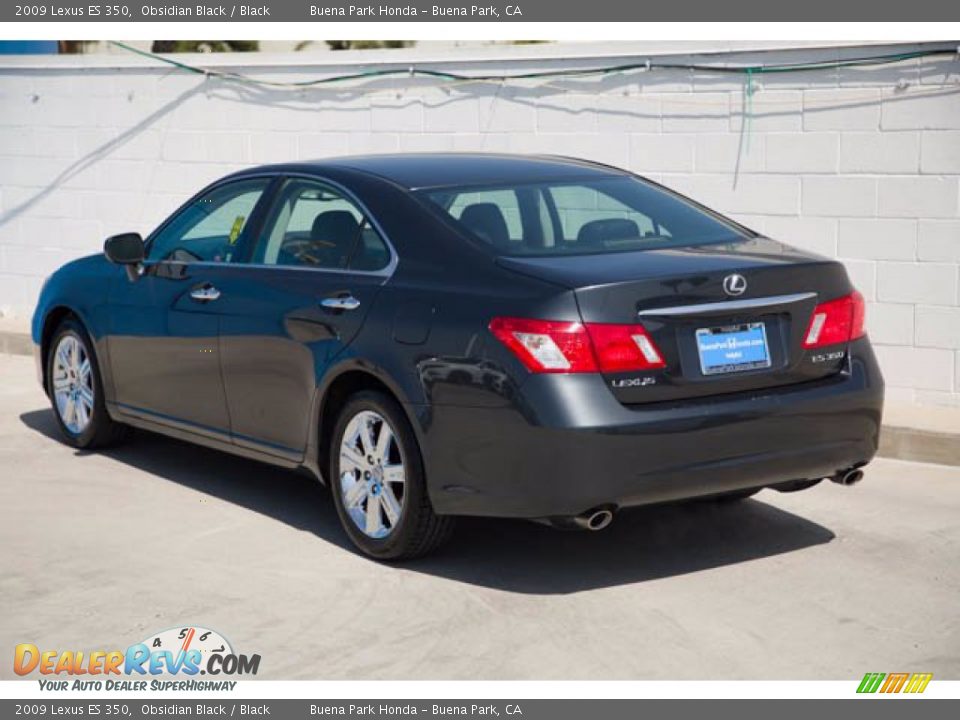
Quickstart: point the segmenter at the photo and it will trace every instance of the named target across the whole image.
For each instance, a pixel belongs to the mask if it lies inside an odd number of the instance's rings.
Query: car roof
[[[581,159],[553,156],[485,153],[410,153],[396,154],[347,156],[273,166],[269,169],[281,171],[295,171],[320,174],[326,169],[344,169],[383,178],[408,189],[438,188],[450,186],[477,186],[498,184],[502,182],[519,183],[623,175],[626,171]]]

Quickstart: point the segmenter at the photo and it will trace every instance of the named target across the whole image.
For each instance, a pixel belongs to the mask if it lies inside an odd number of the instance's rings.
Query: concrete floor
[[[527,522],[464,520],[453,543],[437,557],[396,568],[362,559],[347,546],[324,488],[302,476],[144,433],[105,455],[78,453],[55,440],[55,425],[28,358],[0,355],[0,649],[8,656],[19,641],[57,649],[122,649],[155,631],[188,623],[220,630],[238,652],[262,654],[261,679],[852,679],[868,671],[927,671],[942,679],[960,679],[960,468],[884,460],[871,464],[865,482],[850,490],[829,483],[791,496],[764,490],[757,499],[726,507],[705,503],[627,512],[601,534],[564,533]],[[13,677],[10,660],[0,662],[0,679]]]

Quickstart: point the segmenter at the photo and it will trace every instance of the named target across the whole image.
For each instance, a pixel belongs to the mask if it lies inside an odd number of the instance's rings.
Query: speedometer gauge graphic
[[[173,657],[184,655],[189,651],[199,651],[201,660],[197,665],[202,668],[206,667],[210,656],[214,654],[228,655],[233,654],[232,646],[222,635],[213,630],[198,626],[168,628],[147,638],[143,642],[153,652],[169,651]]]

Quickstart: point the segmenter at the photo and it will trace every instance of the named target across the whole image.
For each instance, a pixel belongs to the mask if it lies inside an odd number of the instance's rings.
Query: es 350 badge
[[[24,643],[16,645],[14,656],[14,672],[23,677],[37,671],[42,675],[138,676],[254,675],[258,672],[261,656],[236,653],[228,640],[216,631],[197,626],[171,628],[152,635],[122,650],[41,650],[36,644]]]

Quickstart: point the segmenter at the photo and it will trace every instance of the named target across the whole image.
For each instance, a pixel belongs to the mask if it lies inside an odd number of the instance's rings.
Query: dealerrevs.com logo
[[[36,673],[47,678],[38,678],[42,690],[232,690],[237,682],[221,678],[257,674],[261,658],[259,654],[237,654],[228,640],[215,631],[200,627],[178,627],[164,630],[122,650],[43,650],[31,643],[17,644],[14,654],[14,670],[17,675],[26,676]],[[64,676],[73,676],[73,679],[58,679]],[[208,676],[202,681],[196,676]],[[118,675],[130,679],[116,679]]]

